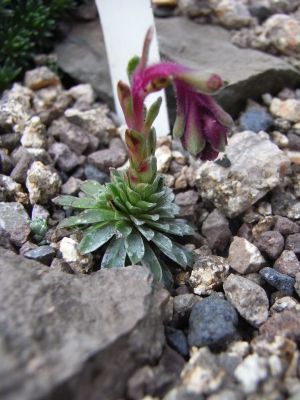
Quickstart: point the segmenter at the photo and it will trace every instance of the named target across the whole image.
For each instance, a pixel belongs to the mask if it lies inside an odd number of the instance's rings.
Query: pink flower
[[[120,82],[118,87],[120,100],[129,129],[148,135],[147,128],[144,122],[144,102],[147,95],[166,87],[171,83],[176,93],[177,105],[177,117],[174,125],[173,134],[174,138],[180,139],[184,147],[195,156],[199,156],[203,160],[214,160],[220,151],[224,151],[227,140],[227,135],[232,124],[232,118],[217,105],[210,95],[215,93],[224,85],[222,80],[217,74],[212,74],[207,77],[200,77],[198,73],[184,66],[169,62],[158,63],[147,67],[148,52],[153,30],[149,30],[145,38],[142,56],[132,75],[130,87]]]

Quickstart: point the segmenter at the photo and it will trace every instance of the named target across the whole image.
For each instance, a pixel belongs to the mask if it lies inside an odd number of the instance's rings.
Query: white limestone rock
[[[201,197],[212,202],[229,217],[234,217],[239,215],[250,207],[272,189],[280,183],[286,172],[290,164],[288,157],[273,143],[262,135],[254,133],[250,131],[246,131],[235,134],[231,137],[226,149],[226,153],[231,163],[230,167],[226,168],[211,161],[202,164],[197,171],[196,183]]]
[[[48,166],[45,166],[41,161],[34,161],[27,173],[26,186],[29,193],[30,204],[35,204],[37,203],[44,204],[55,197],[58,193],[61,186],[61,181],[59,175]]]

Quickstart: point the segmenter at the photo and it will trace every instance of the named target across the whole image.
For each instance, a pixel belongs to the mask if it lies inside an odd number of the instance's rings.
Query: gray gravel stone
[[[273,268],[280,273],[288,275],[292,277],[295,277],[296,273],[300,272],[300,264],[294,252],[290,250],[284,250],[280,256],[275,262]]]
[[[231,274],[226,280],[223,285],[226,297],[234,306],[242,317],[252,325],[255,327],[259,326],[267,320],[268,316],[269,301],[265,291],[255,283],[243,277],[237,275]]]
[[[11,241],[18,246],[21,246],[26,241],[28,237],[30,232],[29,221],[29,217],[27,213],[22,204],[15,202],[6,203],[4,202],[0,202],[0,228],[4,229],[10,236]]]
[[[3,149],[0,148],[0,172],[4,174],[9,175],[11,172],[13,168],[13,166],[12,161],[10,157],[7,153],[7,150]]]
[[[109,168],[117,168],[123,165],[127,159],[127,153],[125,149],[117,148],[112,148],[100,150],[89,155],[88,158],[88,162],[98,168],[102,171],[109,173]]]
[[[68,120],[70,122],[78,126],[99,138],[102,144],[107,144],[109,139],[109,131],[115,131],[115,127],[112,121],[108,116],[108,107],[105,105],[99,105],[96,107],[85,111],[81,111],[74,108],[70,108],[65,111],[65,116]]]
[[[259,271],[265,264],[266,262],[257,247],[244,238],[238,237],[236,236],[230,246],[229,250],[229,254],[228,261],[230,265],[233,269],[241,274],[246,274]]]
[[[55,255],[55,251],[52,247],[47,245],[43,245],[38,247],[31,250],[29,250],[24,253],[24,257],[37,261],[38,261],[45,265],[50,266],[51,263]]]
[[[60,141],[66,144],[72,150],[78,155],[81,155],[87,148],[90,142],[87,132],[79,127],[66,121],[65,125],[64,125],[60,131],[59,135]]]
[[[300,273],[298,272],[295,277],[296,280],[295,285],[295,289],[299,297],[300,295]]]
[[[98,168],[93,165],[89,164],[86,164],[84,167],[84,172],[86,179],[96,180],[97,181],[102,184],[103,184],[109,181],[109,177],[108,174],[104,173],[105,172],[99,170]]]
[[[287,237],[286,242],[285,249],[288,250],[292,250],[298,257],[300,254],[300,233],[294,233],[296,234],[292,234]]]
[[[84,156],[79,157],[75,152],[71,151],[69,147],[66,144],[62,143],[56,142],[51,145],[49,149],[49,153],[52,157],[57,165],[59,169],[65,172],[69,172],[75,168],[76,167],[83,163],[84,159]]]
[[[191,293],[187,293],[183,294],[180,294],[174,297],[173,310],[174,313],[173,318],[173,323],[176,325],[184,325],[187,321],[188,319],[193,306],[201,300],[201,297],[195,295]]]
[[[271,202],[273,214],[278,215],[283,217],[287,217],[289,211],[294,204],[295,202],[295,196],[288,192],[278,188],[279,189],[276,188],[272,193]]]
[[[184,357],[187,357],[189,352],[186,335],[185,335],[183,331],[170,327],[166,327],[166,338],[167,342],[169,345],[171,347]]]
[[[266,231],[257,237],[254,243],[259,250],[264,254],[271,258],[271,259],[275,259],[280,255],[284,248],[284,239],[280,232],[276,231]]]
[[[33,161],[33,157],[27,152],[24,152],[24,153],[18,161],[13,170],[12,170],[10,175],[12,179],[13,179],[17,182],[21,183],[25,183],[28,169]]]
[[[16,147],[17,147],[20,142],[20,138],[21,138],[20,134],[16,133],[8,133],[6,134],[2,134],[0,137],[0,146],[5,148],[11,151]]]
[[[202,225],[202,233],[206,238],[208,242],[209,246],[212,250],[221,251],[221,252],[225,250],[232,237],[232,234],[229,227],[229,222],[221,212],[217,209],[213,210],[205,220]]]
[[[295,279],[287,275],[281,273],[269,267],[266,267],[259,271],[261,275],[265,280],[267,282],[282,293],[286,295],[292,295],[294,290]]]
[[[279,313],[274,313],[260,328],[260,333],[265,336],[273,338],[277,336],[281,336],[286,337],[297,342],[300,342],[300,314],[299,310],[286,310]]]
[[[295,233],[299,233],[300,229],[300,226],[296,224],[296,223],[285,217],[280,216],[276,216],[275,218],[275,222],[274,227],[273,226],[274,231],[279,231],[283,236]]]
[[[234,338],[238,321],[238,316],[233,306],[228,301],[221,299],[216,296],[210,296],[193,306],[189,321],[188,341],[190,346],[195,346],[199,347],[204,346],[208,346],[212,348],[222,347],[230,342]]]
[[[25,400],[71,398],[75,400],[83,399],[98,400],[101,392],[101,398],[111,400],[123,397],[126,383],[131,375],[142,365],[155,363],[161,354],[164,341],[164,336],[161,315],[162,309],[168,298],[166,291],[153,287],[151,274],[144,268],[135,266],[122,269],[102,270],[90,276],[73,276],[42,265],[32,260],[27,260],[10,252],[0,249],[0,297],[1,311],[0,316],[1,360],[0,391],[1,397],[7,400],[21,399]]]

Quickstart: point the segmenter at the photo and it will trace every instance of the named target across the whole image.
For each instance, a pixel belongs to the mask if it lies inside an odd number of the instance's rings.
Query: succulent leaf
[[[118,239],[111,240],[106,250],[102,259],[101,266],[103,268],[121,268],[125,266],[126,252],[125,246],[124,243],[124,238],[116,238]]]
[[[119,233],[121,235],[124,237],[127,237],[131,233],[133,228],[130,224],[130,223],[124,220],[122,221],[120,221],[116,222],[115,227],[116,229]]]
[[[54,203],[65,207],[69,207],[83,209],[91,209],[98,208],[97,200],[88,197],[84,197],[78,198],[74,196],[64,195],[66,196],[60,196],[54,199],[53,201]]]
[[[125,247],[128,255],[133,265],[139,262],[143,257],[145,253],[145,248],[143,240],[141,236],[138,232],[133,232],[126,238],[125,243]]]
[[[91,227],[86,230],[80,243],[79,244],[79,252],[83,255],[95,251],[108,241],[116,232],[115,227],[106,223],[101,224],[97,225]]]
[[[150,228],[149,227],[144,225],[139,225],[141,226],[137,226],[137,228],[142,234],[146,239],[148,241],[152,240],[152,239],[154,236],[154,231]]]
[[[145,125],[146,129],[150,129],[159,112],[162,102],[162,97],[159,97],[150,107],[146,115],[145,121]]]
[[[92,197],[97,198],[100,193],[104,190],[103,186],[98,182],[94,180],[88,180],[81,184],[80,188],[82,192],[84,192],[87,196],[91,196]]]
[[[156,279],[159,283],[162,279],[162,268],[158,259],[154,252],[151,248],[149,244],[145,241],[145,253],[143,259],[141,260],[142,264],[143,265],[150,269]]]
[[[140,57],[138,56],[133,56],[129,61],[127,67],[127,74],[130,82],[131,82],[132,76],[134,72],[140,61]]]

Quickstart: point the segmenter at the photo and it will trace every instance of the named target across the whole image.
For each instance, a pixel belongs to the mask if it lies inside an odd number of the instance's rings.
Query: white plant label
[[[141,55],[144,37],[146,32],[151,25],[155,28],[153,14],[150,0],[96,0],[101,22],[109,65],[116,111],[121,123],[125,122],[121,107],[120,107],[117,95],[117,83],[120,79],[128,84],[128,79],[126,71],[128,61],[135,55]],[[168,117],[165,93],[161,91],[158,93],[154,93],[148,96],[146,104],[151,104],[157,97],[162,96],[163,100],[160,112],[154,124],[158,136],[162,136],[170,133],[170,129]],[[159,53],[156,33],[154,28],[154,36],[151,44],[149,58],[149,63],[154,63],[159,61]]]

